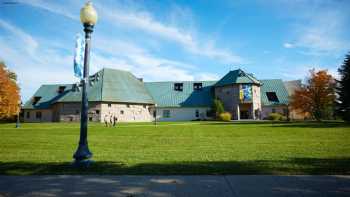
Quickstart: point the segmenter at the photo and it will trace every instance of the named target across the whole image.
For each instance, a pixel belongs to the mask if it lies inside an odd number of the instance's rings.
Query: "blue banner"
[[[74,76],[80,78],[80,79],[83,78],[83,68],[84,56],[85,46],[85,42],[81,34],[77,34],[75,47],[74,62]]]

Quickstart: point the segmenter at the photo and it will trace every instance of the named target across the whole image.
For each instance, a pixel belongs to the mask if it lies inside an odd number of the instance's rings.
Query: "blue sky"
[[[258,79],[279,78],[286,80],[304,79],[309,68],[326,69],[336,76],[336,71],[350,47],[350,1],[344,0],[323,1],[313,0],[239,1],[235,0],[209,1],[188,1],[184,0],[174,1],[167,0],[157,1],[146,0],[130,1],[95,0],[93,3],[99,15],[99,20],[93,33],[90,75],[104,67],[128,70],[138,77],[143,77],[145,81],[194,80],[217,80],[230,70],[241,68],[254,74]],[[23,101],[27,100],[41,84],[54,83],[73,83],[78,80],[73,75],[73,60],[75,37],[77,33],[83,33],[79,18],[79,12],[85,1],[75,0],[70,1],[56,0],[0,0],[0,57],[18,76]]]

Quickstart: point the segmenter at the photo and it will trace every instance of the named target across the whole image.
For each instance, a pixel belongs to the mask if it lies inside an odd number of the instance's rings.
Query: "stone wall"
[[[38,110],[33,110],[29,109],[31,110],[24,110],[24,122],[52,122],[52,110],[48,109]],[[36,113],[41,113],[41,117],[38,117],[39,114]]]
[[[118,121],[123,122],[148,122],[153,121],[153,105],[147,104],[141,104],[113,103],[101,103],[101,122],[104,122],[105,116],[108,120],[111,116],[114,116],[118,118]]]

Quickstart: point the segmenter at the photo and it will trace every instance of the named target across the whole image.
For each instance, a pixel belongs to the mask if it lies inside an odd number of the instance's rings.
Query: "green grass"
[[[7,175],[52,174],[350,174],[350,126],[340,122],[316,123],[312,122],[306,123],[235,122],[231,123],[203,122],[185,122],[181,123],[161,123],[157,127],[149,123],[121,124],[114,128],[106,128],[101,124],[93,123],[89,125],[89,146],[93,154],[94,163],[90,168],[84,169],[74,168],[71,164],[72,156],[76,149],[79,136],[79,124],[73,123],[44,123],[38,124],[32,123],[22,124],[20,129],[14,128],[15,124],[0,124],[0,174]]]

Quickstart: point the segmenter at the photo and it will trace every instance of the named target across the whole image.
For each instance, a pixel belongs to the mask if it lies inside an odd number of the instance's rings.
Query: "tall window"
[[[41,111],[37,111],[36,114],[36,119],[41,119],[42,117],[42,112]]]
[[[109,109],[111,106],[110,102],[108,105]]]
[[[272,113],[276,113],[276,109],[274,108],[272,108]]]
[[[174,90],[177,91],[183,91],[183,83],[175,83],[174,86]]]
[[[270,102],[279,102],[279,100],[276,94],[276,92],[266,92],[267,97]]]
[[[194,83],[193,85],[193,89],[196,90],[202,90],[202,83]]]
[[[166,118],[170,118],[170,110],[163,110],[163,117]]]
[[[197,117],[198,119],[199,115],[199,111],[198,108],[195,112],[195,117]]]
[[[30,118],[30,112],[27,112],[26,115],[27,118]]]

